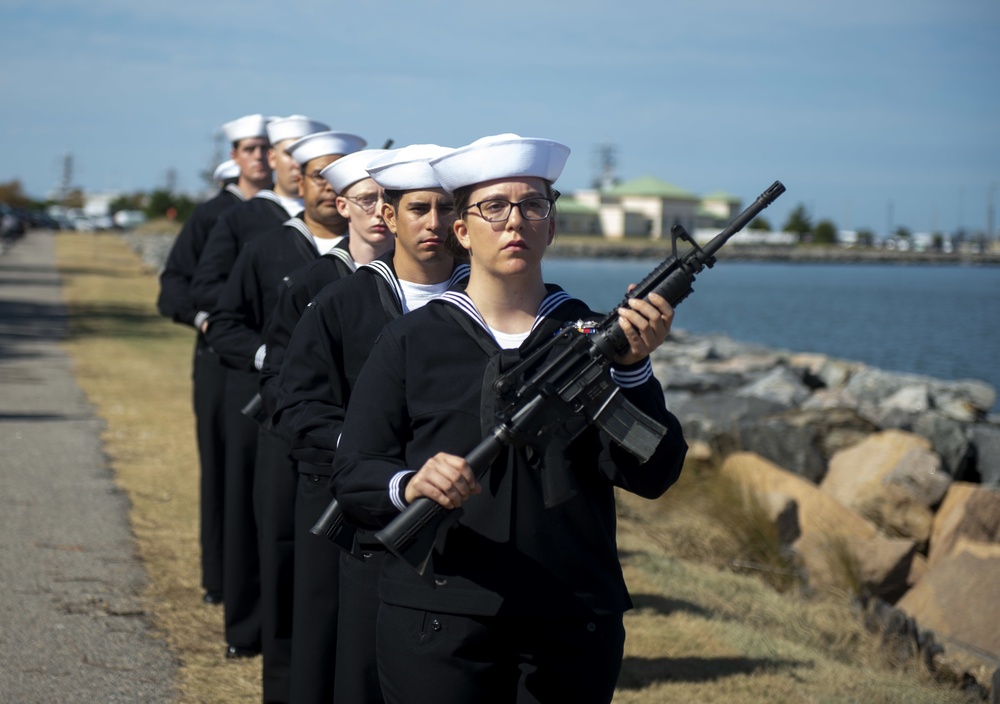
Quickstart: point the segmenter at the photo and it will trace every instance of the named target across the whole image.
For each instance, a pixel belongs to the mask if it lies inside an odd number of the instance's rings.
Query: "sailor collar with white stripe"
[[[269,189],[261,189],[252,197],[270,200],[276,203],[281,204],[280,198],[273,190]]]
[[[296,198],[282,197],[270,189],[262,189],[255,194],[254,198],[266,199],[275,203],[281,207],[287,212],[289,216],[295,216],[297,211],[301,211],[302,207],[302,199]],[[296,210],[291,210],[290,207],[296,208]]]
[[[382,259],[376,259],[369,263],[363,265],[359,268],[369,269],[386,280],[394,294],[402,309],[404,297],[403,291],[398,278],[390,264]],[[468,278],[470,269],[468,264],[463,263],[456,265],[448,281],[449,289],[457,283],[464,279]]]
[[[224,190],[232,194],[237,197],[241,201],[246,201],[247,197],[245,193],[234,183],[230,183],[225,186]]]
[[[297,230],[306,238],[318,254],[321,251],[316,242],[316,237],[312,234],[307,225],[300,217],[293,217],[283,223],[283,226]],[[340,236],[333,248],[329,253],[333,252],[344,238],[343,236]],[[348,252],[346,260],[351,264],[352,271],[356,268],[353,264]]]
[[[333,248],[326,252],[324,256],[331,256],[339,259],[346,264],[351,272],[356,271],[358,266],[347,248],[342,246],[342,245],[346,244],[348,237],[343,237]]]
[[[463,291],[449,291],[441,296],[438,300],[455,306],[475,321],[493,338],[492,331],[478,310],[470,297]],[[533,332],[546,318],[548,314],[564,302],[575,299],[562,289],[549,292],[539,306],[535,319],[529,333]]]

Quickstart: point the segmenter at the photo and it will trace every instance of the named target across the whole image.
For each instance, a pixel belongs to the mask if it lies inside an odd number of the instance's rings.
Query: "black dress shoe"
[[[221,592],[217,592],[209,591],[204,594],[203,598],[203,602],[207,604],[216,605],[223,603],[223,596]]]
[[[225,656],[228,659],[250,658],[259,655],[261,651],[259,647],[243,647],[228,645]]]

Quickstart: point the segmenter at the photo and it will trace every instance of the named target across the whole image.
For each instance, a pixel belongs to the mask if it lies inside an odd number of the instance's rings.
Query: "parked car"
[[[4,203],[0,203],[0,235],[4,241],[10,241],[18,238],[24,235],[27,228],[26,220],[21,212]]]

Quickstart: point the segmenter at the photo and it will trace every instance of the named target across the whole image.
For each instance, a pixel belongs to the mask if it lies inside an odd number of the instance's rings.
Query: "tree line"
[[[165,217],[182,222],[190,216],[199,201],[193,199],[187,195],[175,193],[170,188],[159,188],[148,193],[140,192],[120,196],[112,201],[109,206],[110,215],[122,210],[141,211],[150,219]],[[27,195],[20,180],[14,180],[0,183],[0,202],[17,209],[43,211],[52,206],[60,206],[67,209],[82,208],[84,204],[84,193],[82,189],[76,188],[71,189],[57,198],[38,200]]]

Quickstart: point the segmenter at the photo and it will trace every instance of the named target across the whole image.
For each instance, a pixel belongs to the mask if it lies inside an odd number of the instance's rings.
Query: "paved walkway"
[[[7,703],[102,703],[170,702],[175,699],[176,662],[163,641],[154,632],[138,598],[146,579],[127,520],[128,500],[116,486],[98,437],[102,427],[75,380],[70,361],[58,344],[66,335],[66,316],[59,279],[54,266],[54,234],[33,230],[0,256],[0,700]]]

